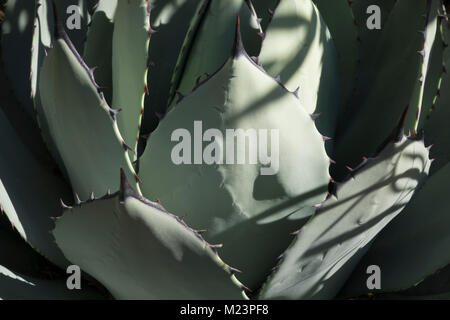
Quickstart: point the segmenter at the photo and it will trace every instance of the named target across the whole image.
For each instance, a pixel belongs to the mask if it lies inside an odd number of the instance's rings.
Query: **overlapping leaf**
[[[260,297],[267,299],[330,299],[335,297],[358,262],[370,246],[372,240],[407,204],[417,186],[425,177],[429,169],[428,151],[422,141],[414,141],[403,137],[399,140],[389,143],[376,158],[367,160],[358,168],[352,172],[353,178],[338,187],[336,195],[329,198],[304,227],[300,229],[297,238],[286,252],[277,269],[262,289]]]
[[[181,1],[177,0],[151,0],[153,6],[151,24],[153,29],[158,32],[152,37],[149,48],[149,55],[150,63],[147,78],[147,83],[149,87],[149,92],[145,99],[145,108],[142,133],[147,134],[153,131],[156,127],[159,121],[159,117],[166,112],[170,89],[171,78],[174,71],[178,56],[181,50],[192,20],[198,9],[199,4],[203,1],[197,0],[185,0]]]
[[[376,58],[372,66],[372,71],[365,82],[361,82],[363,93],[359,92],[352,96],[352,103],[358,106],[354,115],[355,121],[341,126],[341,136],[336,143],[334,160],[339,164],[334,173],[334,177],[341,178],[345,169],[344,165],[356,166],[362,156],[370,156],[382,142],[386,133],[393,129],[406,106],[410,104],[405,131],[414,129],[420,105],[419,100],[420,93],[423,88],[419,86],[424,62],[429,57],[429,48],[425,48],[424,55],[419,54],[424,48],[424,39],[433,37],[432,33],[436,32],[437,1],[432,0],[412,2],[403,0],[398,0],[393,8],[382,34],[375,54]],[[364,137],[364,139],[355,139],[355,137]]]
[[[448,191],[450,184],[450,165],[448,164],[430,178],[423,187],[396,219],[389,224],[379,235],[370,249],[349,281],[343,295],[357,296],[368,292],[364,279],[368,277],[364,270],[370,265],[378,265],[382,271],[382,286],[378,292],[393,292],[407,289],[415,285],[442,268],[450,264],[450,256],[447,252],[449,241],[448,223],[450,218],[448,214],[450,205],[448,201]]]
[[[100,0],[96,9],[92,17],[92,21],[87,32],[87,39],[84,48],[83,58],[88,66],[95,68],[95,76],[97,83],[101,86],[107,102],[111,105],[112,99],[113,86],[112,83],[112,47],[114,24],[114,17],[117,6],[117,0]]]
[[[450,51],[447,47],[443,54],[443,59],[444,61],[442,78],[440,86],[439,94],[436,101],[434,109],[429,116],[429,120],[425,121],[424,128],[426,141],[434,146],[431,151],[431,157],[435,160],[432,167],[432,174],[447,164],[450,160],[450,150],[449,146],[450,136],[450,132],[448,129],[448,119],[450,112],[450,108],[448,107],[450,104],[450,75],[447,70],[450,65]],[[450,44],[450,31],[448,23],[444,22],[442,30],[444,44]]]
[[[50,217],[59,216],[62,212],[59,202],[62,197],[67,201],[71,198],[70,188],[50,165],[42,161],[29,151],[9,123],[1,109],[0,110],[0,126],[1,130],[0,141],[3,150],[0,159],[0,204],[11,223],[25,240],[54,263],[63,267],[68,263],[54,242],[54,237],[48,232],[53,229],[54,224]]]
[[[299,88],[298,93],[300,101],[309,113],[316,113],[321,115],[317,121],[319,130],[326,136],[334,136],[336,118],[338,114],[340,93],[339,63],[334,45],[328,30],[316,7],[311,0],[296,0],[294,1],[282,1],[277,7],[265,35],[259,61],[266,71],[274,77],[280,76],[280,80],[289,90],[293,91]]]
[[[118,3],[114,18],[114,29],[112,43],[112,72],[113,88],[112,107],[115,109],[123,109],[122,116],[118,118],[118,124],[124,139],[134,152],[133,160],[137,157],[137,144],[144,104],[144,97],[146,85],[148,56],[148,49],[151,29],[150,28],[150,8],[148,0],[140,0],[138,1],[118,1]]]
[[[314,1],[330,32],[334,44],[336,48],[340,64],[340,74],[342,91],[341,102],[346,103],[353,89],[357,70],[357,63],[359,56],[359,50],[357,41],[358,35],[358,31],[355,25],[353,13],[348,1],[344,0],[326,1],[328,0],[316,0]]]
[[[93,191],[96,194],[104,194],[108,188],[114,192],[119,188],[115,173],[122,166],[126,171],[128,176],[135,181],[133,168],[127,154],[129,148],[123,140],[119,132],[116,119],[121,116],[117,111],[110,108],[104,99],[103,95],[94,80],[92,73],[75,50],[60,27],[57,39],[44,61],[39,81],[40,87],[40,98],[50,133],[67,170],[74,191],[83,199],[88,199]]]
[[[230,273],[230,268],[223,263],[208,243],[203,240],[196,231],[191,229],[179,219],[165,211],[161,206],[137,195],[127,182],[124,174],[122,174],[121,190],[114,195],[83,204],[67,210],[57,222],[53,232],[57,243],[68,259],[96,278],[118,299],[243,299],[240,285]]]
[[[18,299],[53,299],[57,300],[62,299],[100,299],[105,298],[99,292],[83,281],[81,290],[69,290],[66,285],[66,280],[65,273],[59,269],[55,271],[55,267],[51,266],[44,258],[35,252],[19,237],[4,218],[0,216],[0,299],[7,299],[11,300]]]
[[[242,22],[242,28],[243,40],[247,51],[251,55],[255,56],[259,53],[261,42],[261,29],[257,18],[252,12],[247,1],[243,0],[203,0],[193,21],[189,30],[176,65],[174,74],[172,78],[171,91],[169,97],[169,104],[171,104],[176,90],[184,94],[189,93],[195,86],[199,77],[205,77],[205,73],[210,74],[214,73],[218,68],[224,64],[228,57],[233,43],[234,35],[234,31],[233,27],[237,16],[239,15]]]

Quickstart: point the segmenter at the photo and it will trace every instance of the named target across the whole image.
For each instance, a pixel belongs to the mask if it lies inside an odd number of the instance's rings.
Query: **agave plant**
[[[450,81],[445,65],[449,58],[449,21],[442,0],[180,0],[40,0],[30,1],[8,0],[2,25],[0,85],[0,207],[3,213],[0,224],[0,299],[275,299],[392,298],[446,298],[450,296],[447,217],[450,159],[448,120],[450,107]],[[69,290],[66,270],[75,265],[83,271],[81,289]],[[375,266],[381,271],[381,287],[368,285],[369,270]],[[68,28],[68,8],[76,8],[81,18],[76,28]],[[370,7],[378,9],[380,28],[369,28]],[[241,153],[245,161],[235,161]]]

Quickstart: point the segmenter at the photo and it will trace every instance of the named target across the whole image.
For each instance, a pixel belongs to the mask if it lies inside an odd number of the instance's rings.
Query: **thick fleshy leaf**
[[[26,111],[30,117],[34,116],[32,100],[30,98],[31,87],[30,80],[31,45],[33,34],[33,29],[35,13],[35,1],[31,0],[27,1],[13,0],[8,0],[5,11],[5,19],[2,23],[1,32],[2,59],[5,70],[16,95],[22,106]]]
[[[425,185],[397,218],[388,225],[379,235],[371,248],[362,260],[347,284],[344,295],[355,296],[368,292],[366,284],[367,275],[366,270],[369,265],[377,265],[381,268],[382,288],[376,292],[390,292],[408,289],[433,274],[440,269],[450,264],[450,255],[447,250],[450,243],[448,225],[450,223],[448,193],[450,186],[450,164],[448,164],[426,181]]]
[[[442,2],[438,0],[429,0],[427,3],[427,13],[425,16],[425,28],[423,31],[424,40],[423,45],[419,52],[422,58],[418,73],[418,77],[419,81],[417,81],[410,99],[409,105],[414,112],[409,112],[406,121],[406,126],[415,132],[417,131],[422,111],[421,109],[423,102],[424,88],[429,85],[426,83],[428,71],[430,65],[431,51],[436,38],[439,39],[437,17],[439,8]],[[428,109],[424,111],[427,113]]]
[[[357,47],[358,61],[356,66],[355,81],[353,86],[351,95],[347,97],[343,111],[340,116],[340,126],[339,131],[344,131],[349,125],[350,121],[358,121],[357,113],[367,93],[367,91],[371,89],[370,85],[374,71],[374,66],[383,32],[396,0],[358,0],[349,2],[354,19],[354,24],[357,30]],[[380,29],[369,29],[368,24],[378,23],[378,18],[380,18],[379,25]]]
[[[116,119],[122,116],[109,107],[94,80],[92,73],[74,49],[63,30],[59,28],[58,35],[53,47],[44,60],[39,81],[40,87],[40,97],[50,134],[62,158],[74,191],[83,199],[89,199],[91,192],[102,195],[108,189],[115,191],[120,188],[114,173],[121,167],[125,169],[129,177],[135,181],[133,168],[127,153],[129,148],[123,140],[119,132]]]
[[[276,7],[280,0],[253,0],[252,3],[255,10],[258,18],[262,20],[260,22],[262,30],[265,31],[267,27],[268,26]]]
[[[0,108],[0,143],[2,150],[0,157],[0,204],[11,223],[22,237],[38,251],[54,263],[63,267],[68,263],[54,242],[54,238],[49,231],[53,229],[54,224],[50,217],[59,216],[62,212],[60,205],[60,199],[70,200],[71,196],[70,188],[56,172],[52,167],[28,150],[21,138],[17,135]]]
[[[113,88],[112,79],[112,46],[114,25],[113,21],[117,5],[117,0],[100,0],[96,9],[92,17],[92,20],[88,28],[86,44],[85,43],[83,58],[88,66],[95,69],[95,77],[97,82],[102,88],[106,101],[111,105]]]
[[[429,118],[424,125],[425,137],[427,144],[432,144],[431,157],[435,160],[431,169],[432,174],[436,172],[450,161],[450,150],[449,146],[450,138],[450,132],[448,129],[448,121],[450,114],[450,108],[448,107],[450,104],[450,73],[447,71],[442,74],[442,78],[440,86],[439,94],[435,103],[435,107],[430,114]],[[450,26],[445,22],[442,29],[443,33],[443,39],[446,44],[450,43]],[[450,49],[446,48],[443,54],[444,64],[444,70],[448,69],[450,65]]]
[[[176,90],[184,94],[191,92],[200,77],[205,77],[205,73],[212,74],[224,64],[229,56],[234,37],[234,26],[238,15],[240,16],[242,27],[241,27],[244,44],[247,51],[252,56],[258,55],[261,43],[261,29],[256,16],[253,14],[248,2],[244,0],[204,0],[194,18],[179,57],[172,80],[169,105],[173,99]]]
[[[93,9],[97,4],[99,0],[46,0],[48,8],[51,8],[51,2],[55,1],[58,14],[65,25],[68,28],[67,33],[78,52],[82,52],[86,41],[86,37],[88,26],[91,21],[91,14]],[[80,14],[79,25],[76,18]],[[50,12],[48,14],[50,17],[54,15]],[[53,28],[54,22],[53,22],[50,27]]]
[[[436,37],[430,53],[429,67],[427,71],[423,95],[421,111],[418,128],[423,128],[425,122],[435,107],[435,104],[438,98],[444,70],[443,66],[444,52],[446,49],[446,45],[443,41],[443,32],[444,24],[443,19],[439,19],[437,26]]]
[[[66,279],[68,275],[63,271],[51,265],[41,256],[25,243],[11,227],[6,219],[0,216],[0,299],[8,300],[17,299],[36,299],[40,300],[47,299],[101,299],[106,298],[96,290],[82,280],[81,285],[82,290],[69,290],[66,285]]]
[[[354,121],[349,124],[342,123],[341,129],[343,130],[337,138],[334,157],[338,165],[334,169],[333,176],[340,180],[345,174],[345,165],[354,166],[358,164],[362,156],[370,156],[383,141],[386,134],[393,129],[405,108],[415,99],[411,98],[422,89],[416,87],[419,82],[424,59],[418,52],[424,48],[424,37],[428,38],[428,29],[433,33],[437,29],[425,27],[435,23],[437,14],[436,5],[437,0],[415,1],[398,0],[393,8],[388,20],[383,29],[370,74],[365,81],[359,80],[363,88],[357,90],[356,94],[352,96],[352,103],[359,105],[355,108]],[[405,130],[414,129],[417,112],[420,105],[416,104],[409,107]],[[424,56],[429,57],[428,50]],[[355,137],[364,137],[356,140]]]
[[[11,87],[12,83],[6,74],[5,69],[3,64],[0,64],[0,108],[4,114],[2,116],[7,120],[17,136],[19,137],[25,147],[37,160],[50,166],[54,166],[53,160],[48,152],[45,144],[42,140],[39,128],[34,118],[30,116],[26,111],[21,108],[19,101]],[[2,48],[0,48],[1,53]]]
[[[41,64],[37,56],[44,50],[41,46],[49,47],[51,42],[51,32],[54,24],[53,19],[53,10],[50,0],[29,0],[25,1],[15,0],[8,0],[5,12],[5,20],[2,24],[2,59],[4,63],[6,72],[17,97],[25,111],[34,119],[34,108],[32,99],[30,99],[30,93],[34,96],[37,75]],[[71,15],[67,11],[73,12],[74,7],[69,7],[73,5],[79,6],[76,12],[80,14],[80,29],[69,30],[69,34],[77,48],[82,48],[89,17],[88,11],[93,4],[93,0],[57,0],[58,13],[65,22],[72,22]],[[38,11],[39,21],[35,18]]]
[[[358,31],[355,24],[351,8],[347,0],[336,0],[332,1],[326,0],[314,0],[315,3],[329,30],[338,54],[340,65],[341,86],[342,90],[341,99],[341,103],[346,103],[354,87],[357,68],[357,63],[359,55],[359,49],[357,41],[358,35]]]
[[[208,229],[205,235],[210,241],[224,243],[223,258],[244,272],[237,277],[253,290],[259,286],[279,255],[292,240],[290,233],[302,225],[313,211],[312,206],[324,200],[327,191],[329,159],[324,148],[323,138],[298,98],[266,73],[245,53],[240,45],[236,45],[234,55],[211,77],[201,84],[170,111],[150,137],[146,151],[140,161],[140,174],[144,182],[142,186],[144,194],[151,199],[159,199],[169,211],[187,215],[185,220],[194,227]],[[243,161],[238,162],[232,150],[246,151]],[[272,160],[263,160],[261,154],[271,149]],[[259,148],[255,161],[245,155]],[[236,134],[245,134],[244,142],[235,136],[230,136],[230,130]],[[202,137],[203,131],[215,134],[214,139]],[[179,131],[183,131],[183,138],[173,138]],[[184,164],[176,159],[182,154]],[[211,161],[210,157],[213,153],[218,156]],[[185,150],[179,151],[181,145],[185,146]]]
[[[428,276],[424,279],[405,290],[395,291],[384,293],[383,289],[379,290],[381,293],[374,292],[359,296],[356,298],[366,297],[370,297],[370,299],[387,300],[446,300],[450,299],[450,265],[448,265],[443,268]],[[347,287],[345,287],[340,297],[343,298],[345,294],[351,293],[355,287],[353,282],[354,276]],[[383,280],[381,277],[381,284],[383,284]]]
[[[152,132],[156,127],[159,121],[159,116],[166,112],[170,89],[171,78],[173,74],[177,60],[179,54],[195,13],[197,12],[201,0],[152,0],[151,2],[154,7],[152,11],[151,27],[158,32],[152,36],[149,48],[149,55],[150,63],[147,77],[147,81],[149,88],[149,92],[145,99],[145,107],[142,132],[145,134]]]
[[[159,205],[141,197],[132,190],[122,173],[121,190],[114,195],[88,202],[66,210],[65,214],[57,221],[54,233],[57,243],[68,259],[101,282],[117,299],[243,299],[241,286],[230,273],[230,268],[222,262],[213,249],[197,232],[187,226],[181,219],[172,215]]]
[[[112,46],[112,69],[113,89],[112,107],[115,109],[122,109],[121,117],[118,118],[118,124],[124,139],[135,153],[133,158],[136,157],[137,146],[139,131],[144,105],[144,97],[146,85],[149,41],[151,32],[150,25],[150,7],[147,0],[136,0],[132,1],[118,1],[118,5],[114,17],[114,28]]]
[[[422,281],[407,289],[390,296],[396,296],[405,297],[402,299],[415,299],[426,300],[431,299],[435,300],[446,299],[446,300],[450,299],[450,265],[448,265],[443,268],[430,275]],[[388,296],[390,294],[385,294]]]
[[[429,168],[428,152],[422,141],[415,141],[402,137],[397,141],[389,143],[378,156],[367,160],[351,173],[353,178],[337,188],[336,196],[331,196],[300,231],[296,239],[286,252],[277,269],[262,289],[260,297],[267,299],[329,299],[334,298],[370,245],[375,236],[401,211],[408,202],[419,183],[424,180]]]
[[[358,65],[358,77],[363,76],[361,70],[369,65],[373,58],[373,54],[376,53],[378,45],[382,35],[382,31],[385,27],[396,1],[397,0],[356,0],[351,2],[351,7],[358,30],[359,42],[359,47],[360,61]],[[378,9],[373,7],[376,6],[380,9],[380,29],[375,28],[371,29],[367,26],[376,22],[378,11],[373,11]]]
[[[7,300],[22,300],[26,299],[37,300],[94,300],[105,299],[105,297],[92,288],[79,290],[68,290],[66,284],[66,279],[61,279],[57,280],[53,279],[44,279],[32,277],[18,273],[1,265],[0,266],[0,299]]]
[[[316,113],[321,115],[317,121],[319,131],[326,136],[333,136],[339,107],[340,91],[339,64],[335,48],[328,30],[317,9],[311,0],[293,0],[291,1],[281,1],[277,7],[265,35],[260,55],[259,61],[266,71],[274,77],[280,76],[280,80],[289,90],[293,91],[299,88],[299,98],[303,105],[310,114]]]
[[[51,47],[54,40],[53,33],[55,23],[55,19],[59,16],[64,19],[66,14],[65,10],[69,8],[68,6],[72,0],[64,0],[58,1],[58,6],[49,0],[36,0],[36,12],[34,24],[34,30],[31,51],[31,69],[30,73],[31,89],[31,96],[34,107],[33,120],[35,115],[43,139],[53,158],[54,158],[65,175],[67,175],[61,156],[51,136],[46,120],[39,93],[39,79],[44,58]],[[82,44],[79,36],[76,43],[79,48]],[[76,33],[81,30],[75,29],[71,33],[72,37],[74,31]]]

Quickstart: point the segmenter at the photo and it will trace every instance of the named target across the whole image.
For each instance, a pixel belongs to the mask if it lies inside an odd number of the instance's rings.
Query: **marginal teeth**
[[[60,198],[60,203],[63,209],[72,209],[72,207],[65,204],[63,200],[61,199]]]
[[[80,205],[82,202],[80,198],[79,197],[78,193],[75,193],[75,203],[78,205]]]

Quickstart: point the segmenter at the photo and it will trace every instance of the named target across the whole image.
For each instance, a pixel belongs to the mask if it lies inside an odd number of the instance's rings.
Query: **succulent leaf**
[[[57,17],[66,23],[73,11],[67,12],[70,6],[77,6],[81,15],[80,24],[81,29],[66,30],[74,46],[78,52],[82,52],[84,46],[87,27],[90,21],[90,16],[89,12],[91,9],[95,0],[36,0],[34,1],[22,1],[20,2],[35,3],[35,15],[31,51],[32,55],[31,60],[31,72],[27,70],[27,76],[31,75],[31,94],[33,98],[37,91],[38,82],[40,69],[42,65],[43,58],[46,54],[46,52],[51,46],[54,40],[54,35],[53,31],[55,27]],[[25,65],[29,66],[29,62]]]
[[[195,86],[198,78],[213,73],[224,64],[229,56],[234,37],[234,27],[236,18],[239,14],[241,21],[242,36],[247,51],[252,56],[257,56],[259,52],[262,38],[259,35],[262,31],[256,17],[252,13],[247,1],[243,0],[204,0],[200,6],[198,12],[194,18],[193,22],[184,44],[178,60],[172,80],[169,105],[173,106],[175,90],[185,94],[189,93]],[[185,56],[188,51],[189,53],[188,57]]]
[[[435,41],[438,29],[437,17],[439,6],[441,2],[438,0],[431,0],[427,2],[427,13],[425,16],[425,29],[423,32],[423,46],[419,53],[422,58],[417,77],[420,79],[417,81],[409,104],[416,113],[409,112],[406,121],[406,125],[410,127],[413,132],[417,131],[421,114],[424,111],[421,109],[423,102],[424,88],[429,85],[426,83],[432,47]]]
[[[359,62],[357,67],[358,69],[358,77],[363,76],[364,69],[369,66],[373,58],[374,53],[376,53],[382,34],[382,32],[389,18],[396,1],[397,0],[355,0],[351,2],[351,7],[358,31],[358,40]],[[368,20],[375,12],[367,10],[372,6],[378,6],[380,9],[380,25],[381,29],[369,29],[367,23],[372,21]]]
[[[199,85],[193,92],[182,99],[165,117],[150,137],[148,145],[140,161],[140,174],[144,181],[142,185],[144,195],[152,199],[159,199],[169,211],[187,215],[185,219],[192,227],[208,229],[207,240],[225,243],[222,253],[225,259],[244,272],[238,276],[251,289],[258,287],[280,253],[292,241],[290,233],[302,225],[313,212],[312,206],[324,200],[327,192],[329,159],[325,151],[323,138],[298,98],[265,72],[243,51],[242,43],[236,42],[233,56],[211,77]],[[174,143],[172,137],[175,130],[186,130],[195,140],[202,139],[195,128],[195,121],[200,121],[204,130],[215,128],[225,137],[227,130],[267,130],[266,135],[273,130],[279,132],[279,170],[272,175],[261,174],[262,163],[226,164],[224,159],[208,165],[202,161],[190,164],[176,165],[172,157]],[[218,154],[225,155],[231,148],[217,141]],[[202,157],[204,151],[200,151],[195,157]],[[252,141],[251,145],[257,147],[258,141]]]
[[[67,170],[74,191],[83,199],[88,199],[92,193],[97,194],[102,194],[108,189],[114,192],[120,188],[114,173],[121,167],[125,169],[129,178],[136,182],[134,170],[127,153],[130,148],[123,140],[118,129],[117,120],[121,115],[109,107],[93,77],[92,71],[85,64],[71,44],[63,30],[59,27],[58,36],[44,60],[39,81],[40,93],[40,98],[50,133]]]
[[[393,292],[407,289],[415,285],[442,268],[450,264],[450,255],[446,253],[449,244],[448,233],[448,223],[450,219],[448,214],[450,206],[448,202],[448,191],[450,187],[450,165],[449,163],[432,176],[398,216],[378,235],[369,251],[364,257],[348,282],[342,294],[348,296],[357,296],[367,292],[368,290],[365,284],[367,278],[366,269],[368,265],[378,265],[382,271],[382,287],[376,292]],[[437,202],[440,206],[434,206]]]
[[[425,300],[434,299],[438,300],[443,299],[450,299],[450,283],[449,278],[450,265],[447,266],[439,270],[425,278],[424,280],[405,290],[390,295],[405,297],[404,299],[421,299]]]
[[[0,299],[7,299],[11,300],[18,299],[100,299],[104,297],[92,287],[88,287],[83,285],[81,290],[67,290],[66,281],[65,273],[61,270],[56,276],[53,269],[45,259],[37,253],[20,238],[11,227],[8,221],[0,217]]]
[[[341,103],[346,103],[354,87],[355,80],[357,69],[357,63],[359,56],[359,49],[357,41],[358,35],[358,30],[354,22],[354,18],[353,13],[348,1],[344,0],[336,0],[332,1],[324,0],[314,0],[315,3],[328,28],[334,43],[340,63],[341,89],[342,87]]]
[[[336,141],[334,159],[340,165],[336,166],[332,176],[339,180],[345,173],[344,165],[356,166],[362,156],[370,156],[382,142],[386,132],[390,132],[395,126],[405,108],[412,100],[413,93],[419,80],[423,59],[419,53],[424,47],[424,39],[427,29],[423,32],[427,21],[431,23],[436,20],[437,11],[434,0],[412,2],[403,0],[398,0],[393,8],[388,20],[383,29],[374,61],[372,65],[372,71],[363,84],[362,78],[359,82],[362,88],[357,90],[357,95],[352,95],[352,102],[358,105],[353,119],[358,120],[340,126],[340,131]],[[410,105],[405,128],[406,132],[414,130],[416,117],[418,110],[418,105]],[[355,139],[355,137],[364,137],[364,139]],[[429,18],[424,20],[424,16]],[[435,28],[430,29],[435,32]]]
[[[53,280],[36,278],[18,273],[13,270],[9,269],[2,265],[0,265],[0,299],[17,300],[89,300],[93,300],[104,299],[104,297],[94,290],[90,289],[81,291],[77,290],[70,291],[67,289],[65,279]]]
[[[16,95],[21,104],[30,117],[34,118],[33,105],[30,96],[31,89],[30,78],[30,72],[31,54],[30,45],[32,40],[33,32],[35,5],[34,1],[27,1],[11,0],[7,2],[5,13],[5,20],[2,22],[1,33],[2,58],[5,71],[10,81]]]
[[[91,18],[90,13],[92,9],[98,2],[98,0],[41,0],[47,2],[47,8],[52,11],[53,9],[51,2],[55,2],[58,17],[63,21],[65,25],[72,23],[71,16],[76,12],[81,14],[80,25],[80,29],[76,28],[70,29],[66,31],[73,44],[78,52],[82,52],[86,41],[86,35],[89,23],[91,22]],[[49,24],[49,31],[53,30],[56,20],[48,20]],[[50,11],[46,14],[51,18],[55,15]],[[77,7],[70,7],[75,6]]]
[[[43,139],[45,144],[51,155],[56,161],[62,172],[67,176],[64,164],[60,154],[51,136],[46,119],[39,94],[39,78],[44,58],[52,45],[53,37],[53,32],[55,25],[55,20],[58,16],[58,8],[55,12],[55,8],[49,0],[36,0],[36,5],[33,38],[31,48],[31,69],[30,73],[31,89],[31,96],[34,108],[33,116],[35,117]]]
[[[282,82],[289,90],[293,91],[299,88],[298,95],[300,100],[307,111],[312,114],[321,114],[316,123],[320,132],[327,136],[334,136],[335,124],[339,107],[340,92],[339,63],[334,45],[328,30],[316,7],[311,0],[295,0],[291,1],[281,1],[277,7],[265,35],[259,58],[259,62],[269,74],[275,77],[279,75]]]
[[[365,96],[370,88],[368,84],[373,80],[369,77],[373,74],[373,65],[376,61],[378,49],[384,29],[395,4],[396,0],[358,0],[349,2],[354,19],[354,24],[357,29],[357,61],[355,77],[351,93],[344,102],[344,109],[340,116],[339,120],[342,127],[347,127],[351,121],[358,121],[354,117],[360,107],[360,102]],[[380,8],[380,29],[369,29],[367,22],[374,22],[373,18],[377,19],[376,12],[368,10],[374,5]]]
[[[408,202],[419,183],[424,180],[429,168],[428,151],[422,141],[410,140],[403,136],[400,140],[389,143],[377,157],[366,160],[351,173],[352,177],[346,183],[339,185],[335,196],[331,196],[318,210],[306,225],[300,229],[296,239],[286,252],[276,271],[261,290],[260,297],[266,299],[330,299],[335,297],[358,262],[367,250],[375,236],[401,211]]]
[[[54,234],[58,245],[70,261],[77,264],[85,271],[97,279],[118,299],[243,299],[242,289],[234,277],[230,273],[230,268],[222,262],[211,246],[195,231],[187,226],[183,221],[167,212],[163,207],[139,196],[130,186],[122,172],[121,190],[116,194],[78,205],[65,211],[62,217],[57,220]]]
[[[0,126],[1,130],[0,141],[2,148],[2,155],[0,159],[0,206],[12,224],[23,238],[38,251],[54,263],[62,267],[66,265],[67,261],[55,244],[53,236],[49,233],[54,224],[50,217],[59,216],[62,211],[59,204],[59,199],[71,200],[71,189],[60,176],[56,175],[53,168],[30,152],[8,122],[2,110],[0,108]]]
[[[436,172],[450,161],[450,151],[448,142],[450,139],[450,133],[448,129],[448,121],[450,114],[450,110],[448,106],[450,105],[450,76],[447,70],[450,65],[450,51],[447,47],[443,54],[443,61],[444,59],[442,79],[440,86],[439,94],[437,97],[433,111],[430,115],[429,120],[426,121],[424,125],[425,135],[426,142],[433,145],[431,152],[431,157],[435,160],[431,169],[431,175]],[[442,29],[443,33],[443,39],[446,44],[450,43],[450,28],[447,22],[445,22]]]
[[[430,52],[429,65],[426,76],[424,89],[421,110],[418,127],[423,128],[425,122],[434,108],[439,94],[443,73],[443,63],[445,46],[442,37],[443,19],[438,18],[437,28],[435,40]]]
[[[151,0],[153,6],[151,23],[152,29],[156,30],[156,34],[152,36],[149,48],[149,57],[150,63],[147,78],[147,82],[149,86],[149,92],[145,99],[145,107],[142,133],[147,134],[153,131],[159,122],[159,117],[167,112],[167,102],[169,98],[171,79],[177,60],[193,18],[198,9],[201,0],[185,0],[181,1],[177,0]]]
[[[6,5],[5,18],[2,24],[2,58],[5,66],[5,70],[17,97],[21,104],[29,115],[34,118],[34,109],[32,100],[30,98],[30,92],[34,96],[37,77],[40,65],[37,55],[44,51],[39,47],[44,46],[49,47],[52,40],[52,36],[51,31],[54,25],[53,14],[53,9],[51,5],[51,0],[29,0],[25,1],[15,0],[8,0]],[[84,44],[84,37],[89,21],[89,10],[93,3],[93,0],[58,0],[57,8],[59,16],[64,19],[69,16],[67,12],[67,8],[72,5],[77,5],[80,9],[81,18],[80,29],[69,30],[68,32],[76,48],[80,50]],[[35,19],[37,13],[40,19]]]
[[[15,134],[19,137],[25,148],[40,162],[45,163],[50,166],[53,166],[53,160],[48,151],[46,146],[41,137],[39,128],[34,118],[30,117],[22,108],[14,92],[11,87],[11,82],[7,77],[5,73],[3,63],[0,66],[0,109],[4,113],[3,117],[8,121],[10,126],[14,129]],[[0,55],[2,51],[0,47]],[[0,133],[2,133],[1,128]]]
[[[118,124],[125,141],[134,150],[133,161],[137,156],[137,146],[142,114],[144,107],[144,97],[146,89],[148,54],[148,50],[151,32],[150,23],[150,15],[151,7],[147,0],[136,0],[132,1],[118,1],[117,7],[114,18],[114,28],[112,46],[112,69],[113,89],[112,107],[115,109],[122,109],[121,117],[118,118]]]
[[[91,66],[95,66],[95,79],[102,88],[105,98],[110,106],[112,102],[113,83],[112,85],[112,47],[114,24],[114,17],[117,6],[117,0],[100,0],[96,9],[92,17],[92,20],[88,28],[86,42],[84,48],[83,58],[87,65]]]
[[[260,24],[263,31],[264,32],[265,32],[271,20],[276,7],[280,1],[281,0],[253,0],[252,4],[255,10],[257,17],[261,20]]]

